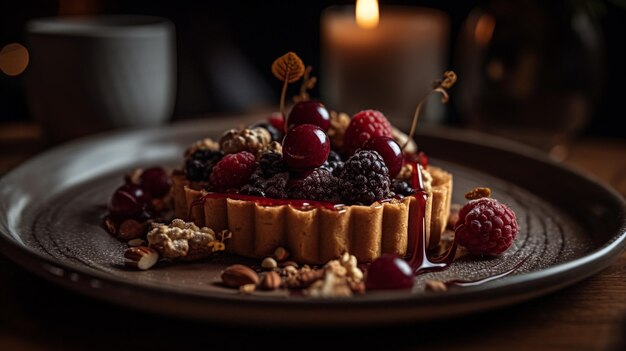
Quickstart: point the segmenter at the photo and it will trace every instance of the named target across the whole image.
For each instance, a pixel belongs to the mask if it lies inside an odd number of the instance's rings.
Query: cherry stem
[[[285,103],[285,99],[287,87],[288,85],[289,76],[288,72],[285,76],[281,94],[280,103],[280,111],[284,119],[286,119],[286,116],[284,111]],[[285,130],[286,128],[286,122],[285,124]],[[283,131],[286,132],[286,131],[287,130]]]
[[[307,66],[305,70],[304,76],[300,87],[300,94],[299,94],[301,101],[305,101],[307,97],[307,93],[310,76],[311,71],[312,73],[312,68],[311,66]]]
[[[430,95],[436,92],[442,93],[442,103],[448,103],[449,97],[445,89],[439,86],[428,93],[422,98],[418,104],[414,114],[409,134],[406,140],[400,149],[403,151],[413,138],[416,128],[417,123],[422,107],[427,100]]]

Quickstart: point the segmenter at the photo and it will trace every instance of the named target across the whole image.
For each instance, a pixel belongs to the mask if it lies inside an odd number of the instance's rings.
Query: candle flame
[[[372,29],[377,27],[379,22],[379,11],[378,4],[377,0],[356,0],[356,21],[359,27],[366,29]]]

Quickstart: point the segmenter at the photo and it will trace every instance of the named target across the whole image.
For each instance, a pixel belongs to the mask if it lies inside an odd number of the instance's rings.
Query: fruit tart
[[[381,111],[364,110],[352,116],[331,111],[321,102],[309,99],[306,92],[315,82],[296,54],[289,53],[274,62],[272,71],[283,83],[280,112],[271,115],[268,120],[243,128],[226,130],[219,140],[205,139],[192,144],[184,153],[184,166],[172,174],[172,189],[175,217],[188,219],[200,227],[208,227],[215,231],[229,230],[232,234],[226,248],[227,252],[253,258],[267,257],[280,247],[287,249],[292,259],[301,263],[322,264],[349,251],[360,262],[370,262],[387,253],[404,257],[410,254],[417,236],[424,230],[429,248],[437,245],[449,217],[453,181],[451,173],[428,164],[427,158],[412,141],[415,123],[408,135],[394,129]],[[288,113],[284,113],[284,98],[287,85],[302,79],[301,92]],[[445,79],[437,84],[434,90],[444,94],[457,77],[448,71]],[[420,104],[414,118],[414,123],[419,113]]]

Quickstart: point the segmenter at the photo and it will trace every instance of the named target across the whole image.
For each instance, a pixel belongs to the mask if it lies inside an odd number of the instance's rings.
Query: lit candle
[[[321,20],[322,54],[321,77],[323,101],[331,108],[352,114],[367,108],[380,109],[394,125],[404,129],[408,128],[417,103],[430,89],[432,81],[438,78],[444,72],[449,28],[448,19],[444,13],[436,10],[411,7],[381,7],[380,14],[376,0],[357,0],[356,7],[335,7],[325,10]],[[432,109],[439,108],[438,104],[429,104],[430,111],[426,111],[425,117],[437,115]]]

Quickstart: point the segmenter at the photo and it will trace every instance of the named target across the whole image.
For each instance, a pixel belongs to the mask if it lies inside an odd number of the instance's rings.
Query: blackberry
[[[359,204],[368,205],[376,201],[385,199],[391,197],[390,184],[391,182],[388,175],[388,170],[382,158],[376,151],[368,150],[359,150],[348,159],[341,170],[339,175],[341,182],[340,186],[341,196],[343,200],[350,204]]]
[[[214,166],[221,160],[224,155],[222,151],[216,151],[205,149],[199,149],[191,154],[185,163],[185,172],[188,179],[192,181],[208,181]]]
[[[337,152],[331,150],[327,159],[320,167],[329,171],[335,175],[338,175],[340,171],[344,164],[344,163],[340,156]]]
[[[257,169],[253,173],[249,179],[247,184],[242,187],[240,191],[241,194],[265,197],[265,185],[266,181],[260,168],[261,167],[257,167]]]
[[[323,168],[319,168],[314,170],[303,179],[293,182],[289,190],[289,194],[290,198],[332,202],[336,202],[340,200],[338,194],[338,179],[328,170]]]
[[[265,186],[265,193],[267,197],[275,198],[280,199],[284,199],[288,198],[288,194],[286,189],[289,181],[289,172],[284,172],[282,173],[278,173],[266,181]]]
[[[288,169],[286,163],[284,162],[281,154],[276,152],[264,152],[259,158],[259,167],[261,170],[264,178],[268,179],[279,173],[286,172]]]
[[[289,173],[285,172],[279,173],[268,179],[263,178],[262,173],[257,169],[250,178],[247,184],[242,187],[240,193],[248,195],[267,197],[282,199],[287,198],[286,186],[289,180]]]
[[[397,180],[393,180],[390,189],[393,192],[398,195],[407,196],[413,195],[415,193],[415,189],[408,184],[408,182],[404,181]]]

